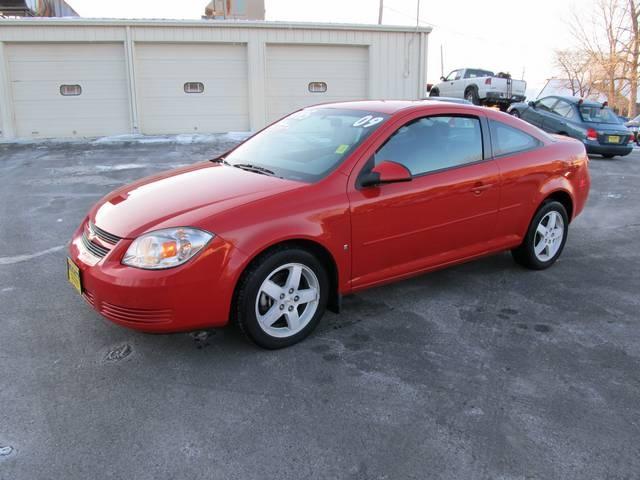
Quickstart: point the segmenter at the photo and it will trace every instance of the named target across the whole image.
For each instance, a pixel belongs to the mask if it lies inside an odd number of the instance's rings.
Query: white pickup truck
[[[441,76],[441,82],[431,87],[429,91],[429,96],[439,96],[465,99],[476,105],[497,106],[503,111],[512,103],[525,101],[526,81],[512,79],[510,75],[502,73],[496,75],[489,70],[467,68],[454,70],[446,78]]]

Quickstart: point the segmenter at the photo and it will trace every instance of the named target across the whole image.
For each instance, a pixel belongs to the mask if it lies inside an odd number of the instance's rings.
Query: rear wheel
[[[275,349],[293,345],[306,337],[318,324],[325,311],[328,297],[329,282],[326,270],[316,257],[305,250],[294,248],[283,248],[270,252],[256,261],[243,276],[236,296],[235,307],[236,321],[247,337],[261,347]]]
[[[478,93],[475,87],[469,87],[465,92],[465,99],[475,105],[479,105],[479,100]]]
[[[520,118],[521,116],[519,112],[517,111],[519,110],[514,109],[509,113],[513,116],[517,118]]]
[[[569,221],[565,207],[560,202],[550,201],[543,204],[534,216],[527,233],[521,245],[511,252],[516,262],[530,269],[539,270],[548,268],[557,260],[562,252],[567,238]]]
[[[439,89],[435,88],[432,88],[429,93],[429,96],[432,97],[439,97]]]
[[[616,155],[608,154],[602,154],[603,158],[610,159],[614,157]]]

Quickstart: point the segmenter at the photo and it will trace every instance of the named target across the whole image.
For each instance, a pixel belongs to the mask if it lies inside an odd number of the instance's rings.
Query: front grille
[[[85,289],[83,292],[83,296],[86,301],[92,306],[95,306],[95,299],[93,294],[87,290]]]
[[[146,324],[165,323],[171,321],[173,316],[173,311],[170,309],[143,309],[133,308],[115,305],[108,302],[103,301],[101,305],[100,312],[106,317],[115,321],[119,321],[142,324]]]
[[[92,242],[87,238],[86,232],[83,232],[82,239],[82,243],[85,248],[91,253],[95,256],[99,258],[103,258],[110,250],[102,246]]]
[[[100,238],[104,242],[114,245],[121,240],[121,237],[116,236],[101,229],[91,222],[89,222],[89,229],[94,233],[96,237]]]

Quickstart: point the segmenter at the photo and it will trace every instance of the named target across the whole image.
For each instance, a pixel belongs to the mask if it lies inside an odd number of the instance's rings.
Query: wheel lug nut
[[[289,306],[288,309],[289,312],[293,311],[294,307],[293,306]]]
[[[299,296],[295,296],[294,299],[295,302],[299,301]]]
[[[290,287],[289,292],[291,295],[294,291],[294,289],[292,288],[291,289]]]
[[[285,306],[283,305],[285,304],[281,304],[279,308],[281,309],[279,310],[283,310]]]
[[[285,298],[285,294],[283,293],[281,294],[280,295],[280,299],[284,299]]]

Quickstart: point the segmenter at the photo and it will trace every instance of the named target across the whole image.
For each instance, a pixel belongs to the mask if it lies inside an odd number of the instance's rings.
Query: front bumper
[[[246,257],[219,237],[215,237],[206,248],[188,262],[178,267],[162,270],[145,270],[122,265],[120,260],[133,240],[121,238],[103,258],[98,257],[87,248],[82,238],[86,220],[74,234],[69,249],[69,257],[79,267],[82,285],[82,296],[97,311],[112,322],[140,331],[156,333],[176,332],[223,326],[227,323],[237,275]]]
[[[629,154],[633,151],[632,145],[605,145],[585,142],[586,151],[590,154],[610,155],[621,156],[625,156]]]

